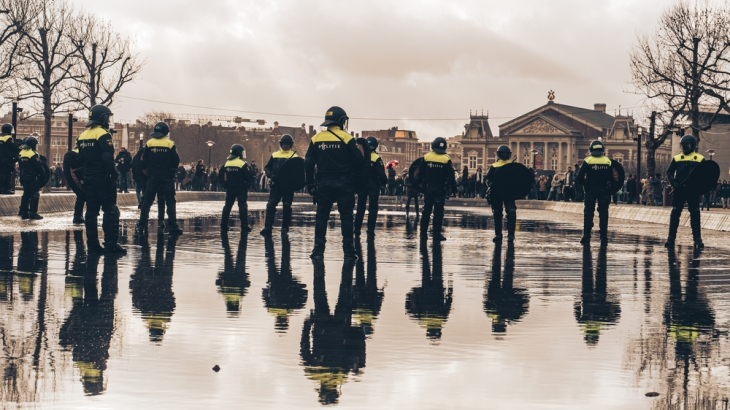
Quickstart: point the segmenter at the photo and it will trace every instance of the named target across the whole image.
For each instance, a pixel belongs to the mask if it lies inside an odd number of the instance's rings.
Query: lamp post
[[[75,117],[74,119],[73,111],[70,107],[68,113],[68,133],[67,146],[69,152],[73,149],[73,123],[78,121]]]
[[[636,183],[636,192],[635,196],[636,204],[640,204],[641,186],[641,177],[640,179],[641,171],[641,152],[643,132],[643,127],[639,126],[637,128],[637,138],[635,139],[637,142],[637,169],[635,185]]]
[[[144,139],[144,133],[140,132],[139,137],[139,150],[141,150],[143,149]]]
[[[715,155],[715,150],[711,149],[707,150],[706,153],[710,155],[710,160],[713,160],[713,156]]]
[[[209,176],[211,172],[211,156],[212,146],[213,146],[215,142],[211,140],[210,140],[205,143],[208,145],[209,149],[209,154],[207,171],[206,175]],[[207,177],[206,180],[208,179]]]
[[[535,162],[536,160],[536,156],[539,151],[537,149],[533,149],[530,151],[533,155],[532,167],[535,171],[536,170],[536,166]]]

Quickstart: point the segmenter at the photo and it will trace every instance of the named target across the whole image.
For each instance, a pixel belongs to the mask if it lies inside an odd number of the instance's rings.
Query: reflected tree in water
[[[601,333],[607,328],[618,323],[621,313],[619,296],[608,293],[607,278],[607,247],[602,245],[599,249],[594,279],[592,257],[590,246],[584,246],[583,251],[581,299],[576,301],[574,305],[575,317],[583,332],[585,341],[588,346],[594,346],[598,343]]]
[[[442,268],[443,266],[441,244],[436,242],[433,246],[433,270],[431,266],[427,248],[422,247],[421,251],[422,259],[422,282],[420,287],[414,287],[406,296],[405,308],[407,313],[418,322],[421,327],[426,329],[426,337],[434,342],[440,340],[444,326],[451,310],[453,290],[450,282],[448,287],[444,287]]]
[[[167,242],[167,247],[165,247],[164,235],[160,234],[157,238],[157,246],[154,265],[152,264],[149,246],[145,243],[142,244],[141,254],[136,268],[130,280],[130,289],[132,296],[132,303],[135,310],[139,312],[149,331],[149,340],[158,344],[162,341],[176,306],[175,298],[172,288],[173,266],[178,235],[170,235]]]
[[[265,253],[268,277],[267,285],[262,291],[262,298],[267,311],[275,317],[275,329],[279,332],[285,332],[289,326],[289,318],[295,311],[303,308],[307,302],[308,293],[306,286],[297,280],[292,273],[290,256],[291,252],[291,245],[288,235],[282,233],[281,267],[277,270],[275,249],[273,239],[270,235],[265,236]]]
[[[368,235],[367,244],[367,276],[363,258],[359,258],[356,263],[355,283],[354,292],[354,322],[360,325],[367,337],[373,334],[373,323],[379,314],[383,302],[384,294],[383,288],[378,288],[377,283],[377,265],[376,250],[374,242],[374,237]],[[362,256],[362,250],[359,238],[356,238],[356,246],[358,254]]]
[[[223,270],[219,272],[218,277],[215,282],[219,292],[223,295],[227,313],[230,316],[238,316],[240,313],[240,308],[241,302],[251,284],[248,278],[248,274],[246,270],[247,235],[242,235],[238,245],[235,263],[231,250],[227,232],[221,235],[224,252],[224,265]]]
[[[345,382],[350,372],[358,374],[365,365],[366,343],[362,328],[351,325],[353,308],[352,286],[354,262],[345,262],[343,266],[338,298],[334,313],[330,313],[325,286],[325,274],[323,261],[314,259],[314,278],[313,287],[314,309],[304,323],[300,346],[300,352],[305,373],[308,378],[319,383],[319,401],[323,404],[332,404],[337,403],[341,394],[341,387]]]
[[[519,321],[528,311],[530,298],[526,289],[513,287],[514,273],[514,243],[509,241],[505,257],[504,271],[502,274],[501,261],[501,245],[497,244],[494,249],[492,264],[492,275],[488,282],[484,296],[484,311],[492,321],[492,332],[496,334],[505,333],[508,325]]]

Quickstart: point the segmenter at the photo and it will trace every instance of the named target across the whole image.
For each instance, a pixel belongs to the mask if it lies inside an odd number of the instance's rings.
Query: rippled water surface
[[[460,212],[447,215],[447,242],[420,250],[418,235],[399,212],[387,212],[374,242],[361,238],[362,259],[354,264],[343,263],[338,229],[331,229],[324,263],[314,263],[307,257],[312,246],[313,216],[307,213],[298,219],[287,240],[276,233],[270,241],[252,233],[243,241],[237,228],[222,241],[215,218],[186,218],[180,238],[151,231],[146,244],[127,236],[127,257],[86,257],[82,231],[26,232],[0,235],[0,333],[3,407],[9,408],[320,408],[326,404],[347,408],[506,408],[515,409],[554,408],[726,408],[730,389],[730,266],[730,254],[710,247],[698,256],[686,248],[669,253],[656,238],[614,235],[607,248],[580,248],[578,228],[529,220],[529,212],[522,212],[515,246],[493,246],[490,218]]]

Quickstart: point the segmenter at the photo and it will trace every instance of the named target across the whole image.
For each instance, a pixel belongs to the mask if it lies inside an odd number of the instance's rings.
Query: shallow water
[[[241,408],[320,408],[326,403],[345,408],[623,408],[726,408],[730,387],[730,348],[728,330],[730,303],[730,253],[710,247],[697,257],[686,247],[670,255],[656,238],[615,234],[605,250],[595,244],[587,253],[577,243],[581,234],[575,226],[520,220],[515,247],[492,245],[491,218],[456,211],[447,215],[447,242],[420,252],[417,234],[398,211],[385,212],[374,243],[361,238],[362,258],[357,264],[343,264],[338,231],[332,228],[323,265],[307,258],[312,245],[313,215],[301,212],[287,241],[277,233],[270,242],[253,233],[243,242],[236,228],[224,247],[215,220],[202,208],[197,216],[189,209],[181,238],[159,235],[151,228],[147,245],[126,237],[127,257],[86,257],[81,231],[0,233],[0,365],[3,369],[2,402],[6,408]],[[260,213],[256,215],[255,233],[261,228]]]

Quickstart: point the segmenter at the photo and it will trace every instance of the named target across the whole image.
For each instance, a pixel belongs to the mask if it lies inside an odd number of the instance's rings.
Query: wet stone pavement
[[[276,233],[271,240],[252,234],[242,241],[238,226],[222,241],[215,216],[221,204],[202,203],[182,205],[184,235],[157,234],[153,225],[146,243],[131,237],[136,209],[123,209],[127,257],[86,257],[83,234],[66,223],[62,213],[31,226],[0,217],[0,227],[17,226],[0,234],[0,336],[1,396],[3,408],[121,408],[189,409],[212,408],[321,408],[324,404],[347,408],[487,409],[586,408],[654,409],[725,409],[730,395],[730,251],[711,246],[696,256],[686,246],[669,253],[657,237],[614,233],[607,248],[578,246],[580,231],[574,224],[529,219],[533,213],[521,211],[515,246],[493,246],[491,217],[452,209],[446,219],[447,242],[420,250],[417,233],[401,211],[386,209],[374,243],[361,238],[362,259],[353,264],[343,263],[337,221],[333,218],[324,263],[314,263],[308,258],[313,236],[313,212],[307,207],[300,208],[288,239]],[[255,233],[261,228],[263,204],[251,204]]]

